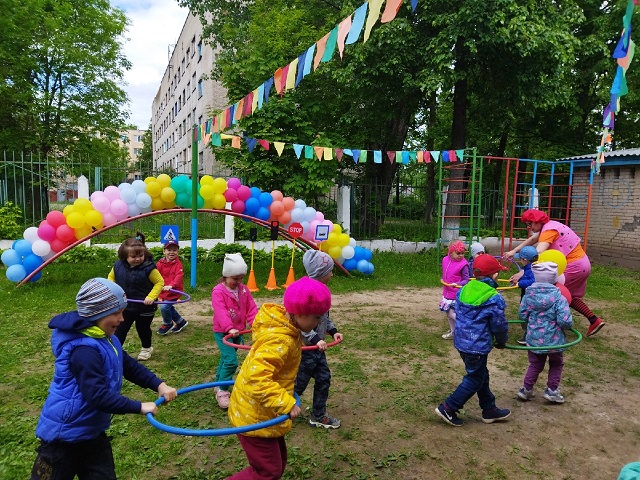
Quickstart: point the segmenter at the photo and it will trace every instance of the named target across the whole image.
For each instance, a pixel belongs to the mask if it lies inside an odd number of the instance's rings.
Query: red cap
[[[500,264],[497,259],[493,256],[488,254],[480,254],[476,256],[473,262],[473,269],[475,275],[484,276],[489,276],[495,273],[502,271],[509,269],[508,268]]]
[[[163,248],[167,248],[169,246],[174,245],[178,247],[179,247],[179,242],[175,240],[170,240],[165,243],[164,242]]]
[[[549,218],[547,214],[540,210],[536,209],[529,209],[524,211],[521,218],[523,222],[529,222],[540,223],[544,224],[548,222]]]

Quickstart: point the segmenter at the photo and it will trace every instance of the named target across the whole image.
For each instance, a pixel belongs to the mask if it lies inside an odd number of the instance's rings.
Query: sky
[[[129,40],[124,42],[123,51],[126,57],[132,64],[132,68],[126,72],[124,77],[126,84],[124,88],[130,100],[129,108],[131,113],[128,123],[135,125],[142,129],[147,129],[151,119],[151,105],[159,86],[168,63],[168,45],[176,43],[188,14],[188,9],[179,6],[176,0],[112,0],[111,5],[126,12],[130,24],[125,35]]]

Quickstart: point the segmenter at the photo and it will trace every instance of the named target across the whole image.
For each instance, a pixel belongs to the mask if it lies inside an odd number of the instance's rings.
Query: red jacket
[[[156,268],[163,277],[165,285],[170,285],[173,290],[184,291],[184,286],[183,279],[184,275],[182,263],[179,259],[168,262],[165,257],[156,262]],[[163,290],[158,297],[161,300],[180,300],[181,294],[167,290]]]

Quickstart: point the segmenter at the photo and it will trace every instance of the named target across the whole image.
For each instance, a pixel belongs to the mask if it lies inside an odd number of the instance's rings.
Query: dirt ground
[[[392,291],[374,291],[333,296],[332,317],[345,337],[344,345],[327,353],[333,376],[328,412],[342,420],[342,426],[338,431],[312,433],[302,420],[297,422],[287,444],[312,452],[318,435],[332,435],[331,444],[337,457],[330,460],[341,471],[373,472],[372,476],[355,478],[447,479],[453,478],[558,479],[616,479],[623,464],[639,460],[640,420],[637,414],[640,384],[636,377],[625,376],[609,366],[598,368],[602,357],[611,350],[630,352],[632,361],[638,362],[637,329],[610,321],[597,336],[585,340],[565,353],[565,366],[561,388],[566,398],[564,405],[549,404],[542,396],[547,374],[543,372],[536,386],[537,397],[531,402],[521,402],[516,395],[527,366],[526,352],[515,350],[493,350],[489,357],[492,390],[496,396],[498,406],[513,410],[508,421],[487,425],[481,422],[481,413],[475,397],[470,400],[461,415],[466,424],[460,429],[447,425],[434,414],[434,409],[458,384],[464,373],[463,364],[451,342],[440,339],[447,326],[444,314],[438,310],[441,288],[411,289],[400,288]],[[184,304],[180,312],[191,321],[210,325],[210,308],[207,301]],[[575,326],[584,334],[587,321],[576,313]],[[508,305],[519,301],[519,292],[505,293]],[[593,309],[612,312],[604,303],[589,302]],[[303,403],[310,405],[312,386],[304,394]],[[515,324],[510,338],[515,339],[521,328]],[[354,363],[360,365],[360,374],[352,375]],[[280,302],[281,296],[266,300]]]

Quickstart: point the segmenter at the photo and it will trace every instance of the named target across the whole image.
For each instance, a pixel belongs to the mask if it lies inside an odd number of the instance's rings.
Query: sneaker
[[[543,396],[547,400],[554,403],[564,403],[565,399],[564,398],[557,389],[555,390],[551,390],[550,388],[546,388]]]
[[[220,408],[225,409],[229,408],[230,392],[228,391],[222,390],[215,386],[214,390],[216,395],[216,399],[218,404]]]
[[[586,335],[588,336],[592,336],[594,335],[606,325],[606,324],[602,319],[598,318],[596,318],[595,322],[590,325],[587,331]]]
[[[482,416],[482,422],[489,424],[501,420],[505,419],[510,416],[511,412],[509,409],[501,409],[497,407],[495,409],[483,411]]]
[[[517,340],[517,343],[521,345],[527,345],[526,339],[526,335],[523,334],[521,338]]]
[[[188,323],[188,321],[184,320],[181,323],[174,325],[172,329],[171,328],[171,333],[178,333],[182,331],[183,329],[187,327]]]
[[[315,415],[311,414],[309,422],[309,425],[320,428],[330,429],[335,429],[339,428],[341,424],[340,420],[329,416],[325,414],[321,417],[316,417]]]
[[[148,347],[150,348],[141,348],[141,350],[137,358],[138,361],[145,361],[150,359],[153,352],[153,347]]]
[[[165,335],[171,331],[173,327],[172,325],[165,325],[163,324],[157,331],[156,333],[160,335]]]
[[[533,389],[529,390],[527,390],[524,386],[519,389],[517,395],[521,400],[527,401],[531,400],[535,397],[535,393],[533,391]]]
[[[451,411],[442,403],[435,409],[435,413],[440,417],[447,423],[453,426],[459,427],[463,426],[464,422],[457,416],[456,412]]]
[[[446,340],[452,339],[453,335],[453,331],[449,330],[448,332],[442,335],[442,338]]]

